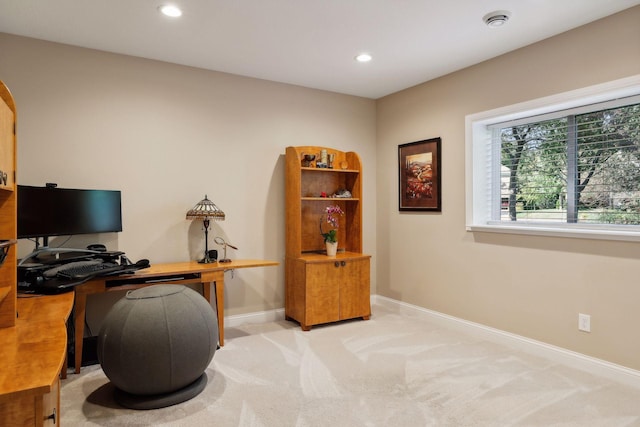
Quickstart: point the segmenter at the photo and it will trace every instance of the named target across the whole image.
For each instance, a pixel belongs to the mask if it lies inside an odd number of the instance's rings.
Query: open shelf
[[[301,200],[306,201],[331,201],[335,202],[342,201],[358,201],[361,199],[357,198],[347,198],[327,197],[302,197]]]
[[[327,168],[305,167],[301,167],[301,170],[319,172],[325,172],[325,173],[329,172],[336,173],[334,172],[345,173],[360,173],[360,171],[355,169],[345,169]]]

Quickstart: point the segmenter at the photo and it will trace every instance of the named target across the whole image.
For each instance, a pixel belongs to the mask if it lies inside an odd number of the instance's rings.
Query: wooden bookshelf
[[[356,152],[345,152],[331,148],[316,146],[300,146],[286,148],[286,275],[285,314],[288,319],[299,321],[302,330],[309,330],[313,325],[360,317],[367,320],[370,315],[370,256],[362,253],[362,164]],[[324,240],[320,232],[320,226],[325,210],[328,205],[338,205],[345,214],[340,218],[337,231],[338,253],[335,258],[326,255]],[[313,167],[323,150],[333,157],[332,167]],[[316,159],[310,167],[303,164],[305,154],[314,154]],[[332,197],[341,189],[351,192],[351,197]],[[329,231],[325,223],[325,231]]]

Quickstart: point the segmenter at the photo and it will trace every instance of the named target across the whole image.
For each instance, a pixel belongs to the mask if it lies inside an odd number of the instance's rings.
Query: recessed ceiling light
[[[500,27],[506,24],[509,19],[510,15],[509,11],[496,11],[488,14],[483,17],[483,21],[487,24],[486,25],[493,28]]]
[[[179,17],[183,14],[182,13],[181,9],[174,5],[164,5],[159,7],[160,12],[167,16],[172,17]]]
[[[355,57],[355,60],[359,62],[368,62],[372,60],[372,56],[370,54],[366,53],[361,53]]]

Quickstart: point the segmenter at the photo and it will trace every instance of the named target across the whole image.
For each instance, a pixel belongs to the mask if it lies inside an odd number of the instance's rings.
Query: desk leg
[[[211,303],[211,285],[215,286],[216,308],[218,324],[219,342],[221,348],[224,344],[224,271],[217,271],[212,274],[209,274],[206,278],[207,282],[203,281],[202,285],[203,287],[203,295],[208,302]]]
[[[214,283],[215,288],[216,298],[216,308],[218,320],[219,338],[219,343],[220,347],[224,346],[224,273],[221,273],[219,279]]]
[[[75,292],[74,313],[74,331],[75,373],[79,375],[81,368],[84,332],[84,325],[86,313],[86,304],[87,294],[80,292]]]

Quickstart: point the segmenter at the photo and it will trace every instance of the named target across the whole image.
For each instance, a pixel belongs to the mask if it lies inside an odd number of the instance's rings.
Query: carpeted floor
[[[217,351],[207,371],[208,383],[204,391],[194,399],[172,407],[147,411],[138,411],[120,408],[112,399],[113,388],[98,366],[85,367],[80,375],[70,374],[62,384],[62,424],[66,426],[240,426],[270,427],[459,426],[640,426],[640,390],[507,347],[492,341],[438,325],[423,316],[406,316],[375,304],[370,321],[357,320],[313,328],[310,332],[302,332],[294,322],[280,321],[226,329],[225,346]]]

